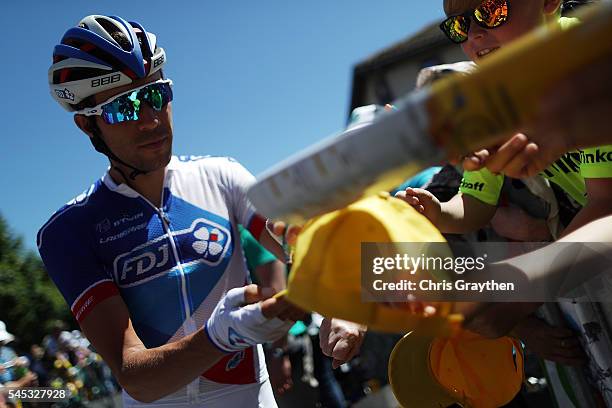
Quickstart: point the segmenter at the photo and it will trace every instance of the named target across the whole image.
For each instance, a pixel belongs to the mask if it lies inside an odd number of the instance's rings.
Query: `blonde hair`
[[[432,84],[438,80],[451,75],[466,75],[475,71],[477,67],[475,63],[471,61],[464,61],[460,62],[433,66],[421,69],[417,76],[416,85],[416,90]]]
[[[464,13],[465,11],[473,9],[479,6],[482,2],[482,0],[444,0],[443,5],[444,3],[444,10],[447,16],[458,15]]]

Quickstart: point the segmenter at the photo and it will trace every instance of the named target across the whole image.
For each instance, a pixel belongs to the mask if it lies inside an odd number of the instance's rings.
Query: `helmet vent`
[[[82,68],[70,68],[68,69],[55,71],[53,77],[53,84],[59,84],[65,82],[75,81],[88,78],[91,78],[108,74],[109,71],[100,69]],[[66,74],[61,72],[66,71]]]
[[[111,22],[105,19],[97,18],[96,20],[112,37],[121,47],[123,49],[128,52],[132,50],[132,45],[129,40],[122,31]]]

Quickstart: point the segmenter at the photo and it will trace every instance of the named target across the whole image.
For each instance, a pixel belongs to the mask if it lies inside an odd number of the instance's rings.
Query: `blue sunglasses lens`
[[[155,111],[160,111],[168,102],[172,101],[173,95],[171,87],[169,83],[159,83],[157,84],[152,84],[139,90],[123,95],[112,101],[102,106],[102,117],[105,122],[109,124],[114,124],[129,121],[134,121],[139,119],[139,113],[143,102],[148,103]]]

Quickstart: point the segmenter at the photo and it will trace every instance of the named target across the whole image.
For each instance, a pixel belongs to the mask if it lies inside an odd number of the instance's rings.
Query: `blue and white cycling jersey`
[[[246,285],[248,272],[243,258],[237,224],[248,226],[255,236],[259,236],[264,224],[246,198],[246,190],[255,178],[234,159],[215,157],[172,158],[166,169],[161,208],[156,207],[125,184],[117,185],[108,173],[88,190],[56,212],[38,233],[38,248],[48,272],[70,306],[75,317],[80,323],[102,300],[119,294],[127,306],[134,329],[147,348],[157,347],[179,339],[203,326],[220,298],[228,289]],[[200,379],[175,395],[198,394],[218,394],[231,384],[251,384],[263,382],[267,377],[261,346],[227,356],[203,374]]]

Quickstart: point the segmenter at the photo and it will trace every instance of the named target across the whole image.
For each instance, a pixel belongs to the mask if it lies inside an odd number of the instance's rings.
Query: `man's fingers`
[[[283,235],[287,226],[285,222],[280,221],[276,221],[272,223],[272,231],[275,235],[279,236]]]
[[[277,292],[273,288],[265,287],[261,287],[254,284],[250,284],[245,287],[244,296],[244,301],[246,304],[250,304],[258,302],[262,300],[267,299],[273,296]]]
[[[332,367],[334,369],[351,360],[358,352],[360,348],[359,346],[360,342],[358,338],[356,337],[349,339],[343,339],[337,342],[331,354],[332,359],[333,357]]]
[[[304,310],[291,303],[283,296],[276,298],[270,298],[263,301],[261,306],[263,316],[269,319],[276,317],[282,320],[292,320],[294,321],[302,319],[306,313]]]
[[[333,348],[333,344],[330,344],[329,341],[326,340],[322,337],[320,337],[320,348],[324,355],[331,357]]]
[[[532,159],[532,154],[530,150],[523,149],[512,158],[506,163],[503,169],[499,170],[507,176],[519,179],[525,177],[526,169]]]
[[[405,189],[406,193],[406,194],[415,198],[428,198],[432,195],[431,194],[430,192],[424,189],[420,188],[415,188],[409,187]]]
[[[410,188],[410,187],[405,190],[406,194],[406,201],[413,206],[424,205],[432,201],[433,197],[434,197],[432,193],[427,190],[419,188]]]
[[[408,188],[404,191],[400,191],[395,194],[395,197],[401,199],[421,212],[423,213],[424,207],[421,203],[420,197],[424,197],[426,195],[415,192],[412,188]]]
[[[291,389],[293,385],[292,381],[289,379],[282,384],[276,387],[276,391],[279,395],[283,395],[283,394]]]
[[[335,345],[331,353],[331,357],[334,359],[332,365],[334,369],[338,367],[348,360],[348,358],[351,349],[351,345],[349,341],[345,339],[340,339]]]
[[[484,168],[484,163],[479,160],[475,157],[474,156],[470,156],[465,158],[464,158],[462,162],[462,166],[465,171],[475,171],[480,170],[483,166]]]
[[[270,298],[263,301],[261,305],[261,310],[263,315],[268,319],[272,318],[277,317],[282,313],[289,308],[289,304],[285,302],[278,298]]]
[[[520,153],[521,153],[528,143],[528,140],[526,136],[522,134],[516,134],[502,145],[486,162],[486,166],[491,172],[496,173],[502,172],[509,162],[513,159]]]
[[[297,307],[293,306],[288,308],[284,311],[280,313],[277,317],[282,320],[288,320],[293,321],[304,320],[307,313],[303,310]]]
[[[285,236],[287,241],[290,245],[294,244],[298,234],[301,232],[302,227],[298,225],[289,224],[289,225],[284,222],[280,221],[276,221],[272,223],[272,227],[271,229],[274,234],[280,237]]]
[[[404,200],[410,204],[410,205],[415,206],[421,205],[420,199],[418,197],[412,196],[406,196],[406,200]]]
[[[333,353],[337,343],[341,340],[339,335],[335,334],[323,335],[323,338],[320,333],[319,333],[320,341],[320,345],[321,349],[326,356],[333,357]]]
[[[345,361],[342,361],[334,358],[332,362],[332,369],[336,369],[341,366],[341,365],[345,363]]]
[[[464,170],[471,171],[475,171],[481,169],[485,165],[487,160],[491,154],[488,149],[483,149],[476,152],[474,152],[466,156],[462,160],[462,166]]]
[[[277,317],[282,320],[290,320],[294,321],[301,320],[305,319],[307,312],[299,307],[290,302],[283,297],[277,300],[284,302],[287,306]]]
[[[525,147],[524,151],[528,156],[526,165],[523,169],[521,178],[532,177],[542,172],[546,168],[550,165],[551,160],[547,157],[547,152],[543,151],[536,143],[530,143]]]
[[[400,190],[402,191],[395,192],[397,193],[393,196],[407,202],[408,200],[407,196],[406,191]]]

